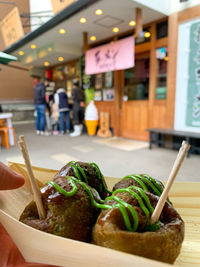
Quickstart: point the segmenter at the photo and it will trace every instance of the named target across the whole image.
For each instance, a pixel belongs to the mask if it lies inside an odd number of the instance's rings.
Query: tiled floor
[[[151,150],[148,149],[146,142],[140,142],[132,140],[120,138],[103,139],[96,137],[92,137],[85,134],[80,137],[73,138],[68,135],[60,136],[36,136],[35,131],[34,124],[25,124],[21,125],[15,125],[15,128],[17,137],[22,134],[24,134],[28,148],[32,165],[54,169],[59,169],[70,160],[79,160],[89,162],[96,162],[101,169],[103,174],[107,176],[118,177],[123,177],[126,175],[136,173],[147,173],[152,176],[162,180],[166,180],[169,174],[177,154],[177,151],[155,147]],[[183,181],[200,181],[200,156],[196,155],[191,155],[191,157],[185,159],[176,180]],[[7,151],[4,147],[0,152],[0,160],[7,164],[7,161],[23,162],[20,150],[18,146],[16,146]]]

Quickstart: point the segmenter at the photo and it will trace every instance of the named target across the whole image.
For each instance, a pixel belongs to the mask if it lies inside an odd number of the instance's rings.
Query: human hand
[[[85,107],[85,104],[82,100],[80,103],[80,107]]]
[[[26,263],[24,259],[20,252],[2,225],[0,223],[0,244],[4,244],[0,247],[0,266],[6,266],[35,267],[33,266],[42,267],[46,267],[51,265],[38,264],[32,263]],[[25,181],[23,176],[14,171],[5,165],[1,162],[0,163],[0,190],[4,190],[15,189],[23,185]]]
[[[4,190],[15,189],[23,185],[25,181],[23,176],[14,171],[5,165],[1,162],[0,163],[0,190]]]

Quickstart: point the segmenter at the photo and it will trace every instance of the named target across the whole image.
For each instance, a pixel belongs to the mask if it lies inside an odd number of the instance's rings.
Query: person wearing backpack
[[[64,88],[58,88],[55,93],[54,98],[55,104],[57,104],[59,111],[59,129],[60,135],[63,135],[66,128],[66,132],[69,133],[70,131],[70,117],[69,113],[70,109],[69,108],[68,97]],[[64,121],[65,118],[65,123]],[[64,126],[65,124],[65,128]]]

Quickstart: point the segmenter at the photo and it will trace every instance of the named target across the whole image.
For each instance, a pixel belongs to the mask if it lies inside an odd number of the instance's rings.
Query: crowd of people
[[[72,95],[73,102],[73,106],[70,108],[68,97],[66,93],[65,89],[57,86],[52,94],[47,94],[47,89],[50,81],[47,79],[43,81],[39,81],[39,79],[35,77],[34,84],[34,101],[35,105],[36,125],[36,131],[37,135],[51,135],[49,134],[58,135],[62,135],[65,133],[69,133],[72,137],[81,135],[83,129],[84,113],[84,94],[83,90],[79,87],[79,83],[76,81],[73,82]],[[70,113],[72,110],[72,124]],[[73,132],[70,133],[72,126],[73,123]]]

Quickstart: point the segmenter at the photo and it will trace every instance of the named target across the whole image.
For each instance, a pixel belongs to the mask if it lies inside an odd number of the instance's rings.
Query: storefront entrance
[[[149,53],[136,54],[135,67],[124,71],[124,81],[123,96],[121,97],[120,124],[120,135],[127,138],[142,140],[148,140],[148,133],[145,131],[148,127],[148,114],[149,84],[149,66],[150,64]]]

